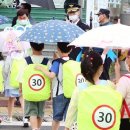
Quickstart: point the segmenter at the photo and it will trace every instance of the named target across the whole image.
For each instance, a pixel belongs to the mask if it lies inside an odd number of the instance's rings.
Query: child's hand
[[[63,130],[70,130],[70,129],[65,127],[65,129]]]
[[[34,69],[37,70],[42,71],[44,68],[42,66],[38,65],[36,65]]]
[[[115,65],[115,72],[120,73],[120,65],[118,60],[116,60]]]
[[[112,79],[112,81],[115,85],[117,83],[116,79]]]
[[[22,94],[22,83],[19,83],[19,93],[21,97]]]
[[[115,63],[115,80],[116,78],[115,83],[117,83],[120,78],[121,74],[120,73],[120,65],[118,59],[117,59]]]
[[[19,94],[22,95],[22,88],[19,88]]]
[[[109,49],[110,48],[106,48],[104,49],[102,54],[106,55],[108,53]]]

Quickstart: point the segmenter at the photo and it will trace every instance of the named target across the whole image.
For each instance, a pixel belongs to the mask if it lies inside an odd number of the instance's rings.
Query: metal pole
[[[90,17],[93,17],[94,19],[94,0],[87,0],[86,3],[86,23],[89,24],[90,24]],[[93,21],[94,21],[94,20],[93,19]]]

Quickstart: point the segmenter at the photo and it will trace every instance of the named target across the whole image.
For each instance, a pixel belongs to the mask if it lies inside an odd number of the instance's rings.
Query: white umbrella
[[[130,26],[128,26],[120,24],[113,24],[113,25],[98,27],[87,32],[86,32],[77,38],[72,42],[68,45],[74,45],[78,47],[95,47],[104,48],[108,47],[113,48],[130,48]]]
[[[2,42],[4,39],[5,41],[8,35],[11,30],[3,30],[5,31],[0,31],[0,43],[2,39]],[[14,30],[13,29],[13,33],[18,37],[23,33],[22,31]]]

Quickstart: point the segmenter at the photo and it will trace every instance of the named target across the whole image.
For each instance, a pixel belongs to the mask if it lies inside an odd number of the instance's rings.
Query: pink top
[[[130,112],[130,110],[130,74],[127,74],[127,76],[129,76],[129,77],[124,76],[122,76],[119,80],[119,81],[116,86],[117,86],[116,89],[118,91],[119,91],[125,100],[128,106]],[[128,118],[128,115],[126,111],[125,112],[123,118]]]

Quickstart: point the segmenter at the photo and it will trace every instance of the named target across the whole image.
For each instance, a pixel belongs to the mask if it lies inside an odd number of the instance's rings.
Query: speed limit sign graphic
[[[78,74],[76,77],[76,86],[78,86],[83,83],[86,83],[86,79],[84,78],[82,74]]]
[[[30,77],[28,82],[31,89],[35,91],[38,91],[44,88],[45,84],[45,80],[43,76],[39,74],[35,74]]]
[[[99,106],[95,109],[93,113],[92,118],[94,124],[97,128],[105,130],[106,129],[107,130],[113,127],[115,123],[116,119],[116,117],[115,110],[111,107],[107,105],[102,105],[100,106]]]

